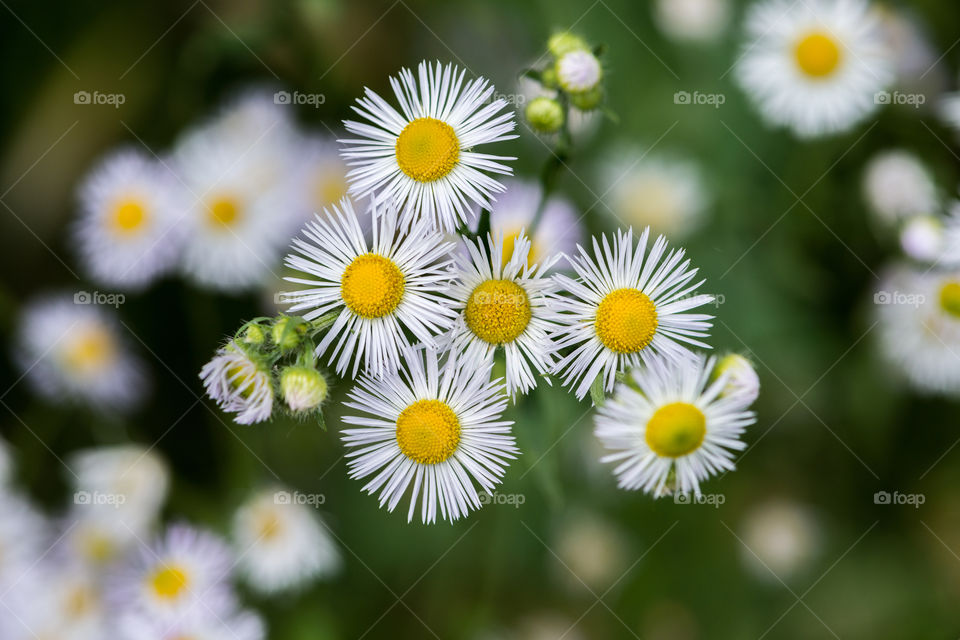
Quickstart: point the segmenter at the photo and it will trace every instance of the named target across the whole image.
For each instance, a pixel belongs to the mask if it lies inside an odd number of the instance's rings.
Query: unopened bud
[[[297,319],[286,316],[280,316],[271,328],[271,336],[275,344],[283,350],[289,350],[296,347],[307,330],[307,324]]]
[[[296,412],[304,412],[313,410],[319,407],[328,396],[328,384],[322,373],[313,368],[298,366],[290,366],[283,369],[280,376],[280,386],[282,395],[289,408]]]
[[[759,396],[760,384],[758,376],[753,366],[748,359],[738,354],[733,353],[725,356],[719,360],[712,374],[713,381],[727,374],[727,381],[721,393],[721,396],[742,395],[752,403]]]
[[[525,111],[526,118],[532,128],[541,133],[554,133],[559,130],[563,124],[565,116],[563,109],[559,102],[553,98],[545,97],[537,97],[530,101]]]

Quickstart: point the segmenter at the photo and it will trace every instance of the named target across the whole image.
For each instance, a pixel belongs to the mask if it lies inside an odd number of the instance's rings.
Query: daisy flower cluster
[[[4,594],[4,607],[0,611],[0,637],[11,640],[46,638],[141,640],[263,640],[267,634],[259,614],[243,608],[233,585],[240,578],[254,590],[267,596],[290,592],[337,571],[340,557],[326,529],[311,507],[291,501],[289,492],[274,488],[253,494],[236,510],[231,541],[205,528],[183,522],[163,526],[159,518],[171,479],[166,465],[153,451],[132,444],[79,451],[67,460],[73,486],[73,504],[56,517],[45,514],[13,486],[11,478],[5,476],[0,491],[4,517],[0,527],[0,586]]]
[[[455,521],[484,504],[480,494],[491,494],[519,453],[506,408],[544,383],[565,386],[581,401],[589,394],[599,409],[596,434],[608,451],[621,487],[660,496],[674,491],[699,493],[699,483],[720,471],[732,469],[734,452],[745,447],[739,436],[755,418],[749,408],[760,388],[750,363],[736,356],[718,361],[695,352],[706,348],[712,317],[700,310],[714,298],[698,292],[703,283],[685,252],[646,228],[599,235],[582,244],[575,209],[552,193],[552,181],[497,180],[510,172],[510,157],[492,154],[486,146],[512,138],[513,115],[484,78],[469,80],[456,66],[425,62],[390,79],[392,102],[368,89],[354,109],[366,122],[347,121],[342,153],[351,167],[347,176],[350,196],[313,217],[294,240],[285,264],[297,273],[286,278],[299,288],[280,295],[290,304],[287,314],[247,322],[217,353],[200,374],[209,396],[244,425],[268,420],[276,410],[324,422],[322,405],[335,378],[351,385],[341,411],[349,473],[390,512],[404,502],[408,519]],[[580,38],[563,32],[550,40],[551,66],[536,73],[554,78],[564,104],[602,95],[602,71],[595,53]]]

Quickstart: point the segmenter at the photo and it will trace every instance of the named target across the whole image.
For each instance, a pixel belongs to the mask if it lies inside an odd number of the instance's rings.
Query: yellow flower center
[[[341,294],[346,305],[351,311],[362,317],[370,319],[382,317],[394,311],[402,300],[405,289],[404,275],[396,264],[389,259],[373,253],[369,253],[357,257],[347,266],[341,279]]]
[[[88,587],[84,585],[77,585],[69,591],[66,597],[65,608],[67,613],[70,618],[80,618],[93,611],[97,600],[93,591]]]
[[[608,293],[598,306],[595,324],[597,336],[608,349],[618,353],[636,353],[647,347],[653,339],[658,323],[658,318],[655,306],[648,296],[639,290],[631,288],[621,288]]]
[[[481,339],[491,344],[502,344],[512,342],[524,332],[532,316],[529,299],[524,289],[515,282],[508,280],[488,280],[475,287],[466,304],[465,317],[466,323],[472,332]]]
[[[81,553],[95,564],[104,564],[113,558],[116,550],[113,543],[107,536],[94,532],[90,532],[82,537],[80,543]]]
[[[706,434],[706,419],[702,411],[694,405],[682,401],[662,406],[655,412],[646,425],[645,438],[650,449],[661,457],[677,458],[690,454],[701,446]]]
[[[330,169],[325,169],[319,172],[316,180],[314,193],[316,204],[321,206],[325,206],[339,202],[347,193],[348,187],[345,176]]]
[[[255,388],[254,380],[255,372],[250,371],[248,367],[241,365],[236,365],[227,369],[226,373],[227,379],[231,387],[239,393],[245,399],[251,396]]]
[[[136,231],[142,227],[146,221],[147,215],[145,206],[137,200],[130,199],[118,202],[114,208],[111,220],[114,229],[121,234],[130,234]]]
[[[940,291],[939,298],[939,302],[942,310],[954,317],[960,320],[960,283],[952,281],[943,285]]]
[[[796,45],[795,54],[797,64],[804,73],[815,78],[823,78],[832,74],[839,65],[841,57],[841,50],[836,41],[830,36],[821,32],[814,32],[802,38]]]
[[[450,173],[456,165],[459,159],[460,148],[459,141],[453,128],[445,122],[432,118],[425,117],[414,120],[405,127],[397,139],[395,150],[398,165],[405,174],[419,182],[431,182],[439,179]]]
[[[173,600],[181,595],[188,585],[188,578],[186,573],[183,569],[176,567],[165,567],[156,570],[153,574],[150,580],[150,584],[156,596],[164,600]]]
[[[451,457],[457,449],[460,441],[460,423],[454,411],[444,402],[433,399],[416,401],[401,412],[397,419],[396,436],[400,450],[406,457],[420,464],[434,464],[442,462]]]
[[[282,525],[280,519],[274,511],[265,511],[259,515],[257,524],[258,538],[269,541],[277,537],[282,532]]]
[[[518,230],[514,232],[504,234],[502,261],[501,268],[505,267],[512,257],[516,241],[521,231]],[[527,266],[531,266],[537,262],[538,253],[536,243],[531,239],[530,247],[527,258]]]
[[[229,196],[221,196],[211,199],[207,204],[207,215],[208,221],[212,227],[216,228],[225,229],[234,225],[241,218],[241,205],[237,198]]]
[[[94,374],[103,369],[113,358],[115,350],[113,340],[107,331],[99,327],[90,327],[80,331],[67,345],[64,352],[64,361],[67,368],[72,371],[82,375]]]

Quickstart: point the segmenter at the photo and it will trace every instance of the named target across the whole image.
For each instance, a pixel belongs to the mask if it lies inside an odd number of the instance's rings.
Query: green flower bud
[[[307,412],[318,408],[326,400],[328,393],[328,385],[327,381],[321,372],[312,368],[300,366],[288,366],[283,369],[280,375],[280,386],[282,395],[289,408],[295,412]]]
[[[241,338],[244,343],[251,345],[262,345],[265,339],[265,335],[263,329],[259,326],[251,323],[245,330]]]
[[[547,97],[537,97],[530,101],[526,108],[525,113],[526,118],[532,128],[541,133],[554,133],[560,129],[564,123],[565,117],[564,111],[562,106],[557,100]]]
[[[581,111],[591,111],[599,107],[603,100],[603,91],[599,86],[593,89],[585,92],[568,94],[572,105]]]
[[[296,347],[307,330],[307,324],[303,321],[286,316],[280,316],[271,328],[271,336],[274,343],[284,351],[290,350]]]
[[[541,72],[541,83],[545,88],[554,89],[558,87],[558,80],[556,72],[553,67],[549,67]]]
[[[552,35],[548,41],[548,49],[553,56],[558,58],[572,51],[579,50],[589,50],[587,43],[581,38],[569,32],[559,32]]]

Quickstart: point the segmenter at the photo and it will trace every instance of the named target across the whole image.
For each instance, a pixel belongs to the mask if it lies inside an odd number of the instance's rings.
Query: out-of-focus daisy
[[[777,581],[785,579],[802,570],[814,557],[819,545],[819,535],[816,520],[806,507],[792,501],[779,499],[758,505],[749,511],[743,524],[742,534],[744,546],[741,555],[745,564],[761,579]]]
[[[272,414],[275,393],[268,365],[246,351],[242,346],[234,341],[219,350],[212,360],[205,364],[200,373],[206,392],[224,411],[237,414],[233,420],[239,424],[253,424],[267,420]]]
[[[190,203],[184,221],[186,240],[183,256],[183,269],[200,285],[223,290],[237,290],[252,287],[268,276],[278,261],[284,246],[302,218],[297,206],[297,191],[291,179],[296,174],[294,137],[289,113],[266,96],[254,93],[244,97],[214,119],[187,133],[173,151],[174,168],[185,185]]]
[[[725,375],[727,380],[726,385],[720,395],[742,394],[748,402],[752,403],[759,397],[760,383],[756,370],[750,361],[744,356],[734,353],[730,353],[718,360],[716,366],[711,375],[711,379],[716,379]]]
[[[945,234],[943,221],[938,217],[930,215],[918,215],[908,219],[901,228],[899,237],[901,247],[906,255],[919,262],[934,263],[943,253],[945,245]]]
[[[601,592],[606,590],[623,572],[628,563],[626,544],[621,531],[614,525],[598,515],[588,512],[574,511],[565,517],[556,529],[552,547],[555,551],[560,566],[557,569],[562,579],[575,589],[582,589],[585,583],[587,588]]]
[[[600,407],[596,420],[596,435],[610,453],[600,460],[618,463],[614,470],[620,488],[643,491],[658,497],[675,490],[681,494],[693,493],[700,497],[700,483],[721,471],[734,469],[733,452],[747,447],[739,438],[746,427],[754,423],[755,415],[747,409],[752,401],[743,394],[720,395],[728,382],[726,374],[710,383],[715,360],[698,357],[676,364],[653,358],[645,367],[634,369],[629,382],[618,385],[615,395]]]
[[[143,397],[147,385],[141,362],[129,352],[127,341],[122,338],[112,311],[90,303],[86,293],[78,293],[73,300],[66,296],[47,297],[33,300],[22,310],[17,335],[17,359],[24,374],[38,393],[53,402],[75,401],[84,402],[101,409],[122,410],[132,407]]]
[[[454,246],[425,219],[414,220],[403,230],[398,229],[398,213],[392,208],[373,211],[374,221],[372,242],[368,244],[350,200],[344,198],[339,208],[335,206],[308,224],[303,231],[304,237],[294,239],[292,246],[295,253],[287,256],[286,264],[310,277],[288,277],[287,281],[311,287],[286,294],[299,301],[290,308],[290,313],[300,313],[309,321],[330,313],[338,313],[337,319],[316,348],[317,356],[333,346],[329,363],[336,361],[336,373],[344,374],[352,358],[354,377],[362,361],[365,371],[375,375],[397,369],[401,350],[408,344],[403,329],[409,330],[422,343],[434,345],[433,335],[451,328],[456,316],[440,293],[445,290],[449,263],[448,255]]]
[[[185,525],[172,526],[149,547],[143,546],[122,567],[112,574],[107,588],[109,601],[114,606],[143,612],[171,620],[195,610],[213,608],[211,604],[229,594],[229,583],[233,561],[232,555],[225,542],[213,534]]]
[[[806,0],[799,2],[784,0],[764,0],[751,8],[747,22],[747,37],[744,52],[737,64],[737,75],[740,83],[751,96],[766,119],[775,124],[790,127],[799,137],[810,137],[846,131],[872,113],[881,101],[877,96],[892,79],[882,33],[865,0]]]
[[[553,345],[548,333],[553,326],[548,318],[548,296],[555,288],[553,281],[543,276],[554,260],[528,267],[531,243],[522,231],[511,244],[512,251],[504,267],[505,240],[501,238],[465,242],[469,256],[458,259],[457,279],[451,284],[449,294],[454,300],[453,307],[462,313],[451,334],[451,345],[463,354],[463,359],[467,366],[478,366],[491,362],[498,348],[503,348],[506,360],[506,386],[508,395],[524,394],[537,386],[536,375],[547,375],[553,363]]]
[[[205,597],[205,602],[194,606],[173,618],[153,615],[143,611],[125,611],[116,621],[115,628],[119,640],[264,640],[266,633],[265,625],[260,617],[252,612],[239,609],[232,596],[220,594]]]
[[[900,265],[887,273],[874,296],[881,350],[894,376],[904,378],[916,389],[930,393],[960,395],[960,272],[942,273],[924,272]]]
[[[678,41],[709,42],[716,40],[728,27],[731,14],[729,0],[656,0],[654,8],[654,17],[659,28],[669,37]]]
[[[299,190],[303,201],[302,205],[304,221],[311,219],[313,215],[322,212],[327,208],[337,204],[347,195],[348,189],[347,175],[348,166],[340,154],[335,140],[322,136],[310,136],[301,141],[297,157]]]
[[[351,195],[360,196],[376,193],[377,197],[392,199],[406,211],[426,218],[442,230],[453,231],[462,224],[468,224],[474,212],[473,205],[490,208],[493,194],[503,191],[503,186],[488,174],[510,174],[512,169],[503,162],[515,159],[472,150],[486,144],[512,139],[515,125],[512,110],[501,113],[508,105],[501,97],[491,100],[495,88],[481,77],[464,84],[464,71],[453,66],[420,62],[417,77],[406,67],[390,83],[402,112],[397,111],[369,87],[354,109],[367,123],[345,121],[346,129],[359,138],[342,140],[344,156],[354,168],[348,174]]]
[[[690,357],[688,345],[710,348],[698,339],[708,337],[712,316],[688,311],[713,301],[711,296],[694,294],[703,281],[693,282],[698,269],[691,269],[683,249],[667,251],[667,241],[662,235],[648,248],[649,229],[644,230],[635,246],[632,228],[627,232],[619,231],[611,244],[606,235],[593,239],[593,258],[579,245],[579,255],[568,259],[577,276],[576,280],[562,274],[554,275],[560,290],[570,296],[555,299],[557,329],[554,338],[557,350],[568,348],[572,350],[557,362],[554,371],[562,375],[564,385],[574,387],[577,397],[582,399],[596,378],[603,375],[603,388],[608,391],[613,389],[617,372],[650,360],[652,356],[662,356],[675,362]]]
[[[559,196],[552,196],[547,199],[539,224],[531,233],[531,229],[541,197],[541,187],[533,181],[510,179],[504,181],[506,190],[492,206],[490,218],[491,229],[493,237],[503,236],[503,266],[513,255],[514,244],[521,231],[526,230],[530,241],[528,260],[529,265],[546,263],[550,256],[573,252],[582,236],[582,227],[579,221],[580,215],[568,200]]]
[[[262,593],[274,593],[300,587],[317,578],[329,575],[339,569],[341,560],[333,541],[310,505],[294,503],[291,492],[280,490],[267,490],[254,495],[234,514],[233,535],[239,559],[239,569],[250,587]]]
[[[18,495],[3,487],[0,491],[0,512],[3,516],[0,520],[0,560],[0,593],[11,588],[30,573],[34,564],[46,550],[48,539],[45,521],[33,505]]]
[[[617,218],[625,224],[638,228],[649,226],[653,232],[666,235],[672,239],[681,239],[689,235],[702,224],[708,203],[709,195],[699,166],[692,162],[676,158],[645,156],[639,149],[622,154],[606,171],[606,200]]]
[[[39,559],[30,567],[30,571],[4,592],[3,612],[0,616],[0,636],[7,640],[31,640],[51,638],[73,640],[99,640],[110,636],[105,616],[101,589],[95,575],[78,566]]]
[[[172,267],[179,256],[182,238],[180,220],[185,208],[182,185],[165,165],[130,148],[113,153],[98,164],[85,179],[79,190],[81,214],[75,231],[81,259],[88,272],[99,282],[112,286],[130,289],[141,288]]]
[[[451,522],[482,506],[477,487],[489,494],[499,482],[510,459],[518,452],[509,426],[514,423],[500,419],[507,402],[502,382],[490,380],[492,364],[464,366],[451,351],[441,371],[437,351],[426,349],[406,352],[406,365],[401,374],[390,374],[379,380],[365,375],[350,394],[346,406],[369,415],[343,417],[344,422],[355,427],[342,430],[344,442],[350,449],[348,455],[351,478],[374,476],[363,488],[370,494],[380,491],[379,503],[392,512],[412,484],[408,521],[412,519],[419,499],[422,522],[436,522],[438,508],[441,517]]]
[[[94,507],[89,504],[77,504],[62,518],[56,551],[58,556],[70,558],[74,562],[84,565],[92,571],[102,571],[123,559],[124,555],[139,541],[139,537],[149,533],[140,523],[128,523],[110,512],[107,506]],[[78,492],[74,496],[75,503],[82,494]]]
[[[940,53],[933,46],[926,25],[919,20],[912,9],[905,7],[897,7],[887,2],[873,4],[871,9],[879,21],[889,58],[892,62],[896,76],[896,84],[901,90],[916,93],[923,93],[927,99],[925,106],[934,106],[930,97],[941,93],[946,83],[946,78],[943,68],[938,64]]]
[[[889,225],[903,219],[918,215],[929,215],[939,209],[936,186],[930,173],[918,157],[912,153],[905,150],[896,149],[879,153],[868,162],[863,179],[863,191],[864,197],[871,209],[883,223]]]

